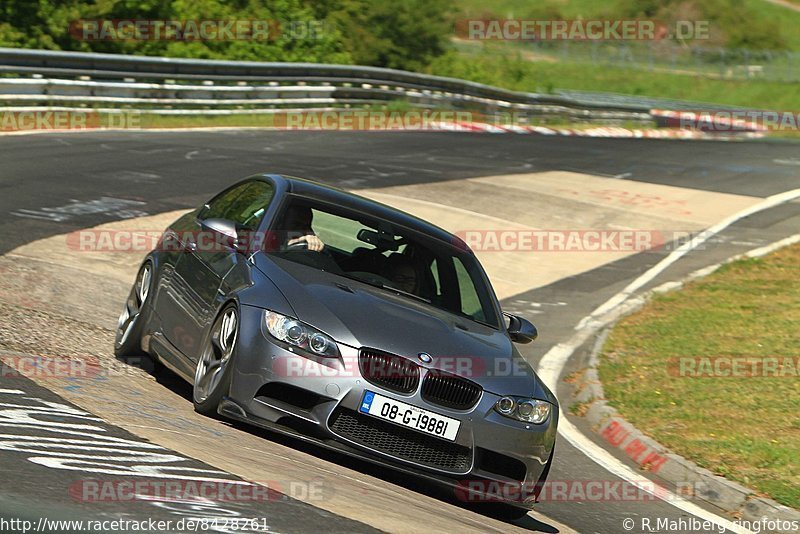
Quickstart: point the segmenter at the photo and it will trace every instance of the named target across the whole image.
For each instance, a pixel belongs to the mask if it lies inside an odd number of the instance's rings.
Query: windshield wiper
[[[339,275],[348,279],[360,282],[368,285],[374,287],[388,291],[432,305],[433,305],[432,300],[420,296],[412,293],[407,292],[397,288],[380,282],[372,281],[361,278],[344,273]],[[475,318],[461,312],[457,312],[436,306],[439,309],[453,313],[458,316],[488,327],[496,330],[498,326]]]
[[[347,273],[339,275],[348,279],[353,280],[381,289],[393,292],[394,293],[427,303],[428,304],[432,304],[432,300],[402,290],[390,285],[385,284],[379,281],[373,280],[351,275]]]
[[[409,292],[404,291],[393,286],[388,285],[384,284],[376,285],[376,287],[393,292],[411,298],[430,304],[433,302],[431,300]]]
[[[463,317],[479,324],[493,329],[496,330],[498,329],[497,325],[494,325],[490,323],[475,318],[466,314],[459,314]]]

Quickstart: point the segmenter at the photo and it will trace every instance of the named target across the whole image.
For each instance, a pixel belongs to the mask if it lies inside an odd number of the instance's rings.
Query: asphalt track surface
[[[1,420],[3,431],[15,433],[15,441],[5,439],[3,457],[6,489],[0,497],[0,517],[29,521],[40,532],[73,530],[59,527],[72,520],[111,521],[121,519],[163,521],[171,530],[192,531],[185,522],[191,518],[225,529],[248,531],[247,527],[280,531],[375,532],[371,527],[333,514],[291,498],[274,489],[251,486],[241,479],[200,462],[146,442],[128,432],[112,426],[65,402],[52,392],[22,377],[4,377],[0,400],[5,411]],[[166,475],[188,477],[185,488],[191,492],[190,481],[200,484],[199,477],[215,495],[232,497],[225,501],[197,503],[175,502],[161,498],[166,480],[155,473],[143,473],[139,479],[148,483],[146,487],[130,488],[131,496],[135,490],[140,497],[122,502],[110,502],[106,488],[123,488],[130,478],[122,469],[145,465],[143,458],[149,454],[159,456],[175,469]],[[63,439],[72,440],[76,451],[98,447],[107,449],[108,461],[120,474],[107,472],[102,486],[87,478],[82,470],[61,470],[57,478],[53,477],[54,470],[47,468],[48,443]],[[23,455],[31,455],[39,464],[25,465],[26,470],[12,467]],[[21,531],[12,524],[0,526],[0,532]],[[36,421],[35,425],[14,426],[28,417]],[[111,522],[107,531],[128,530],[111,527]]]
[[[775,142],[690,142],[446,133],[221,131],[217,132],[120,132],[11,136],[0,138],[0,254],[37,239],[97,225],[118,218],[118,211],[73,214],[56,208],[106,197],[126,200],[129,210],[151,214],[198,205],[223,187],[255,172],[275,172],[307,177],[350,189],[369,189],[482,176],[559,170],[702,190],[763,197],[799,187],[800,162],[795,144]],[[578,321],[667,254],[663,250],[637,254],[511,298],[502,304],[508,311],[538,311],[532,317],[542,333],[539,340],[522,351],[533,364],[554,345],[570,338]],[[6,516],[40,517],[45,509],[67,516],[118,517],[113,507],[92,507],[69,498],[68,488],[79,478],[65,471],[52,471],[22,460],[19,451],[0,450],[0,469],[4,480],[21,482],[0,488],[0,510]],[[717,236],[704,249],[692,253],[654,280],[653,284],[676,279],[696,269],[796,233],[800,225],[800,204],[793,202],[741,220]],[[621,532],[624,518],[680,518],[686,515],[671,504],[659,501],[634,502],[607,501],[599,502],[543,502],[520,526],[553,533],[552,519],[579,532]],[[290,531],[367,531],[370,527],[283,497],[269,500],[270,527]],[[550,480],[617,480],[583,453],[560,440]],[[56,395],[22,378],[13,381],[3,378],[0,388],[25,392],[0,394],[0,404],[24,397],[26,405],[40,405],[44,401],[67,404]],[[125,506],[126,517],[174,517],[175,512],[139,503]],[[580,419],[561,412],[598,444],[603,442]],[[108,434],[134,440],[135,436],[119,429],[107,428]],[[259,517],[265,514],[246,509],[234,511],[242,517]],[[570,398],[569,386],[561,383],[557,392],[560,399]],[[413,485],[394,474],[386,474],[391,483]],[[582,367],[579,353],[564,373]],[[184,465],[202,470],[208,468],[187,458]],[[547,303],[565,303],[548,312]],[[634,465],[622,455],[615,453],[623,463]]]

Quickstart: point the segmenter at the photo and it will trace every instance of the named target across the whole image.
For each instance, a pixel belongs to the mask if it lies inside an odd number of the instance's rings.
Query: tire
[[[145,325],[143,317],[146,317],[150,304],[149,299],[153,285],[153,262],[147,261],[140,268],[133,286],[125,303],[123,310],[118,319],[114,348],[114,353],[117,358],[124,359],[143,354],[141,343]]]
[[[199,413],[209,416],[216,416],[219,404],[223,398],[230,390],[232,371],[232,361],[238,339],[239,323],[239,316],[237,306],[231,303],[222,310],[215,320],[204,343],[196,369],[193,390],[193,401],[195,410]]]

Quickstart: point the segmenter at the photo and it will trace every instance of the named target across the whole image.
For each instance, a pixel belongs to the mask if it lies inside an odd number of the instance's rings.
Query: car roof
[[[262,178],[270,178],[279,184],[284,183],[288,193],[314,198],[348,208],[360,211],[366,214],[389,221],[464,249],[469,250],[465,243],[458,237],[431,223],[395,208],[353,193],[308,179],[278,174],[263,174]]]

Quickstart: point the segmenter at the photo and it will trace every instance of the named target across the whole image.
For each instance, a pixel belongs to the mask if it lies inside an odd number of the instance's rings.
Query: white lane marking
[[[0,394],[25,394],[25,392],[20,390],[12,389],[0,389]]]
[[[538,372],[539,376],[552,390],[556,391],[557,382],[566,363],[577,348],[595,331],[602,326],[599,317],[621,306],[637,290],[645,285],[688,252],[737,221],[748,216],[800,197],[800,188],[772,196],[721,221],[682,245],[622,290],[596,309],[588,316],[581,320],[576,328],[577,332],[568,342],[556,345],[547,352],[539,363]],[[608,471],[646,491],[649,489],[642,483],[641,476],[589,439],[564,417],[559,422],[558,433],[589,458]],[[666,502],[690,514],[712,522],[732,532],[747,534],[752,534],[750,531],[700,507],[671,492],[664,491],[662,496]],[[762,255],[772,250],[777,243],[748,253]],[[777,242],[784,244],[794,242],[793,237]]]
[[[773,162],[777,164],[784,165],[800,166],[800,159],[796,158],[791,158],[787,159],[774,159]]]
[[[692,515],[715,524],[723,528],[727,531],[742,534],[753,534],[749,530],[702,508],[686,499],[655,484],[634,471],[609,453],[590,440],[565,418],[560,418],[558,432],[577,449],[583,452],[599,465],[611,473],[649,494],[670,504]]]
[[[800,234],[797,234],[771,244],[752,250],[743,255],[749,258],[758,258],[771,253],[781,248],[800,242]]]
[[[198,150],[193,150],[188,152],[183,156],[187,160],[192,160],[197,159],[197,156],[203,156],[207,155],[206,160],[223,159],[232,159],[228,156],[216,154],[211,153],[211,149],[200,149]]]
[[[771,196],[762,201],[728,217],[695,236],[690,240],[683,243],[666,257],[637,278],[621,291],[595,310],[575,327],[580,330],[591,320],[608,312],[621,304],[635,292],[652,280],[687,253],[739,220],[759,212],[800,197],[800,189],[796,189]]]
[[[132,208],[146,205],[146,202],[105,196],[97,199],[82,201],[75,199],[70,199],[68,204],[56,207],[44,207],[37,209],[20,209],[9,213],[16,216],[58,222],[68,221],[75,217],[88,215],[114,213],[117,219],[128,219],[147,215],[146,212]]]

